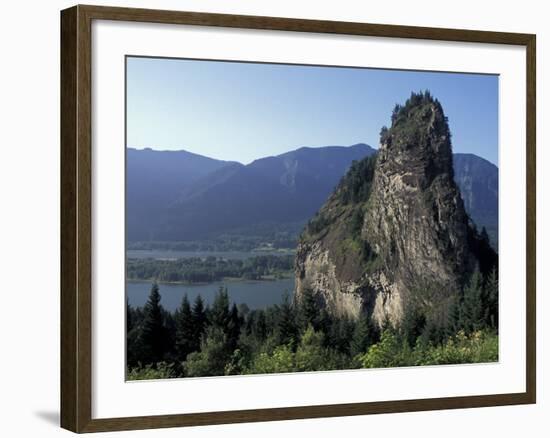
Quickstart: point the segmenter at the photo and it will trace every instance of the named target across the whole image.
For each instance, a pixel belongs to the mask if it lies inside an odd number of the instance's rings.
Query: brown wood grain
[[[72,8],[63,12],[61,19],[61,65],[60,72],[61,147],[61,227],[60,231],[61,239],[60,251],[61,257],[61,322],[60,326],[61,336],[60,349],[61,371],[60,379],[61,385],[60,403],[61,417],[61,426],[71,430],[78,430],[76,419],[76,407],[78,403],[77,372],[76,364],[77,338],[76,276],[77,272],[75,261],[77,256],[76,241],[77,230],[76,207],[76,129],[77,125],[76,96],[77,91],[76,82],[76,44],[77,40],[76,29],[76,8]]]
[[[535,35],[531,35],[526,45],[526,76],[527,80],[526,99],[526,173],[527,177],[526,212],[527,235],[526,240],[526,312],[527,316],[526,323],[526,367],[526,390],[532,403],[536,403],[536,39]]]
[[[495,32],[296,19],[91,6],[76,6],[61,12],[61,336],[61,426],[75,432],[88,432],[282,420],[461,408],[536,403],[536,221],[536,116],[536,36],[529,34]],[[384,37],[517,45],[526,46],[527,58],[527,135],[526,139],[527,155],[527,280],[526,289],[527,311],[526,391],[522,393],[329,405],[137,417],[92,419],[92,312],[91,265],[92,223],[91,215],[92,185],[91,110],[91,22],[96,19],[191,25]]]

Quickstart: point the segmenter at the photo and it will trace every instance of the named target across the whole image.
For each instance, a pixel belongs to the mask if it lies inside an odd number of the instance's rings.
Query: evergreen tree
[[[299,312],[300,326],[304,331],[310,324],[314,330],[319,330],[318,318],[319,316],[319,307],[318,309],[316,298],[313,292],[310,288],[305,288],[300,298],[299,303]]]
[[[262,309],[252,311],[247,315],[246,322],[246,333],[254,337],[259,341],[263,341],[267,336],[268,330],[265,313],[266,312]]]
[[[165,356],[164,360],[176,360],[175,353],[176,322],[172,313],[162,308],[162,313],[163,323],[165,334],[164,333]]]
[[[381,334],[387,331],[392,332],[392,334],[395,334],[395,328],[393,324],[390,319],[389,314],[385,313],[384,317],[381,324],[380,330]]]
[[[218,293],[213,301],[209,316],[210,324],[221,329],[225,333],[227,333],[230,316],[229,305],[229,299],[228,292],[226,287],[220,286]]]
[[[410,304],[406,309],[400,326],[401,334],[403,338],[411,348],[415,346],[416,340],[423,332],[426,325],[426,317],[417,304]]]
[[[199,350],[200,346],[200,342],[201,338],[205,332],[207,324],[207,317],[203,299],[199,293],[194,302],[192,311],[193,327],[193,351]]]
[[[425,345],[440,345],[444,341],[446,334],[446,328],[440,322],[435,320],[433,317],[428,317],[426,321],[420,337],[421,342]]]
[[[350,343],[350,352],[352,357],[366,352],[370,346],[374,343],[374,336],[373,324],[369,317],[363,314],[361,314],[355,325],[352,337]]]
[[[490,274],[492,270],[498,266],[498,255],[491,246],[487,230],[483,227],[480,233],[477,230],[474,226],[470,229],[468,238],[473,250],[478,256],[479,264],[478,269],[483,277],[487,278]]]
[[[229,361],[231,352],[227,350],[227,338],[223,331],[218,326],[209,326],[201,343],[200,351],[191,353],[187,357],[187,359],[184,365],[185,374],[190,377],[209,376],[215,376],[224,375],[226,363]]]
[[[482,295],[482,277],[480,272],[476,269],[471,278],[469,283],[464,290],[464,298],[462,308],[461,317],[464,330],[468,334],[483,327],[484,317],[484,313]]]
[[[480,234],[480,238],[484,245],[489,245],[490,243],[490,239],[487,231],[485,227],[483,226]]]
[[[194,320],[190,304],[188,300],[187,293],[183,297],[180,307],[176,310],[175,315],[176,330],[175,339],[175,348],[177,355],[179,361],[184,361],[188,354],[198,349],[198,345],[196,337],[195,321]]]
[[[154,364],[162,360],[165,352],[165,328],[163,324],[163,310],[160,302],[161,298],[158,286],[155,282],[152,286],[148,300],[144,308],[144,316],[141,334],[142,352],[141,358],[144,364]]]
[[[233,303],[229,315],[229,319],[227,329],[227,336],[228,346],[231,351],[236,349],[241,330],[241,327],[243,322],[241,317],[239,314],[238,309],[235,303]]]
[[[298,336],[298,328],[294,310],[289,300],[288,294],[284,293],[283,300],[281,307],[277,329],[279,344],[291,344],[295,345],[296,340]]]
[[[380,142],[381,144],[386,143],[389,138],[388,136],[389,132],[387,126],[382,126],[380,133]]]
[[[498,273],[495,267],[491,272],[486,282],[485,289],[485,303],[486,313],[485,317],[486,321],[489,326],[498,330],[499,314],[499,305],[498,301],[499,295],[499,288]]]
[[[262,340],[266,338],[268,333],[268,329],[266,321],[266,315],[264,310],[260,310],[258,314],[256,324],[256,334],[258,338]]]
[[[135,309],[127,303],[127,346],[127,354],[126,358],[128,367],[133,367],[139,364],[138,362],[142,361],[142,353],[141,330],[143,319],[143,315],[139,308]]]
[[[330,315],[326,308],[320,308],[318,319],[317,317],[319,331],[321,331],[325,334],[329,334],[331,332],[333,323],[335,318]],[[329,346],[331,341],[329,336],[325,336],[325,344]]]
[[[333,318],[331,322],[330,329],[328,333],[326,344],[335,350],[348,356],[350,349],[350,340],[353,335],[355,326],[354,322],[344,317],[342,318]]]
[[[129,305],[129,301],[127,298],[126,317],[126,332],[128,335],[133,328],[135,324],[135,320],[133,308]]]
[[[324,337],[322,332],[316,332],[310,324],[303,334],[295,355],[295,371],[317,371],[325,369],[330,369],[327,358],[327,351],[323,348],[324,342]]]
[[[401,106],[398,104],[396,104],[393,109],[391,117],[392,124],[396,122],[397,118],[398,115],[401,109]]]
[[[446,334],[449,336],[455,336],[462,327],[461,312],[461,298],[457,296],[451,303],[449,308]]]
[[[246,303],[240,303],[237,307],[239,315],[241,315],[244,319],[249,314],[250,310],[250,309]]]

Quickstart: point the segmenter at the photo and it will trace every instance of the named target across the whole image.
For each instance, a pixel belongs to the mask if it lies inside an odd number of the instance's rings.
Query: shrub
[[[127,380],[139,380],[158,379],[162,379],[178,377],[175,369],[175,365],[171,363],[161,362],[155,364],[149,364],[143,367],[141,364],[128,370],[127,375]]]
[[[289,345],[282,345],[275,348],[275,349],[271,355],[265,352],[260,353],[253,361],[250,369],[247,371],[251,374],[281,373],[294,371],[294,355]]]
[[[410,364],[410,349],[406,342],[402,342],[398,339],[397,335],[390,330],[385,330],[382,334],[380,342],[371,346],[365,354],[358,359],[364,368],[381,368],[405,366]]]
[[[485,363],[498,361],[498,335],[485,331],[478,331],[474,332],[467,337],[462,330],[456,335],[449,339],[442,345],[423,348],[419,345],[415,353],[416,359],[414,365],[421,365],[456,364],[473,363]]]

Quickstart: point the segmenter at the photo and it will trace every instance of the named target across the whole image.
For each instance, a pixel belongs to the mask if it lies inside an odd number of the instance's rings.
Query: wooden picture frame
[[[536,135],[536,80],[535,75],[536,35],[527,34],[311,20],[283,18],[88,6],[79,5],[61,12],[61,427],[76,432],[91,432],[297,419],[479,407],[536,403],[536,251],[535,247],[536,185],[535,141]],[[325,405],[117,418],[92,418],[92,290],[91,257],[92,237],[92,158],[91,154],[92,112],[91,70],[92,66],[92,20],[106,20],[300,32],[495,44],[524,46],[526,50],[526,122],[527,167],[526,308],[526,392],[518,393]]]

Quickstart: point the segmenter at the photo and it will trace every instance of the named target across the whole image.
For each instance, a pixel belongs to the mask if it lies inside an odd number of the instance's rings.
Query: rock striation
[[[412,94],[403,106],[394,107],[391,128],[382,127],[379,152],[375,155],[354,163],[335,190],[301,235],[296,258],[296,284],[295,297],[299,300],[304,290],[309,288],[329,312],[341,316],[356,318],[363,312],[371,317],[381,326],[388,322],[395,326],[401,322],[408,306],[422,307],[443,320],[450,305],[476,268],[487,271],[496,263],[496,255],[480,237],[465,211],[464,204],[454,179],[451,134],[440,102],[427,93]]]

